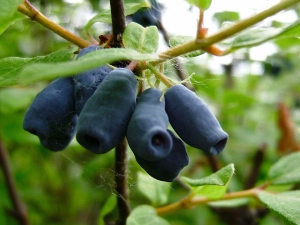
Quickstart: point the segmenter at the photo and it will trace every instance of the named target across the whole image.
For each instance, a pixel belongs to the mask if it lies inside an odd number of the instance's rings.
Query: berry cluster
[[[101,154],[106,153],[116,146],[126,137],[139,165],[154,178],[164,181],[173,181],[184,167],[188,165],[189,159],[184,142],[209,154],[216,154],[223,150],[226,144],[228,136],[222,129],[218,121],[210,111],[205,103],[192,92],[181,85],[176,85],[168,89],[164,96],[158,88],[148,88],[136,99],[137,81],[133,72],[125,68],[118,68],[113,70],[105,66],[76,75],[72,77],[56,79],[37,95],[32,104],[26,113],[23,125],[24,129],[38,136],[42,145],[50,150],[57,151],[65,149],[75,134],[78,143],[90,151]],[[98,46],[91,46],[82,50],[77,58],[91,51],[99,50]],[[168,128],[169,122],[180,138],[176,136]]]

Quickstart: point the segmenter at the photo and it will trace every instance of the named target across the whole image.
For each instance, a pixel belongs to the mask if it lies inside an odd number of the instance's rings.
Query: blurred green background
[[[230,191],[243,190],[249,181],[249,174],[256,162],[253,158],[258,151],[263,152],[262,163],[255,183],[259,184],[263,182],[269,167],[283,155],[296,150],[292,145],[280,150],[278,144],[284,130],[283,126],[279,127],[280,111],[278,106],[280,102],[289,112],[289,116],[281,117],[283,121],[292,123],[295,142],[299,143],[300,121],[300,84],[299,73],[300,39],[290,38],[271,42],[279,51],[262,61],[253,60],[249,56],[249,49],[240,50],[230,56],[230,60],[223,64],[213,56],[200,56],[196,58],[181,60],[186,75],[194,73],[191,81],[196,92],[211,108],[230,137],[226,149],[215,158],[220,167],[234,162],[236,171],[229,188]],[[40,146],[38,138],[22,130],[23,115],[35,96],[46,84],[42,82],[30,85],[0,88],[0,136],[8,151],[19,193],[27,208],[31,224],[63,225],[70,224],[82,225],[87,224],[92,225],[101,224],[102,218],[101,210],[110,196],[117,195],[114,190],[114,150],[102,156],[94,154],[84,149],[74,141],[64,152],[54,153]],[[0,59],[11,56],[28,57],[47,54],[68,47],[69,43],[44,28],[40,25],[27,19],[17,21],[0,36]],[[164,216],[172,225],[195,224],[199,225],[234,224],[246,224],[277,225],[286,223],[277,216],[264,210],[256,201],[249,201],[240,212],[254,213],[249,221],[244,221],[228,223],[223,217],[227,215],[238,215],[233,210],[209,206],[200,206],[190,210],[184,210]],[[92,0],[76,4],[57,0],[49,1],[30,1],[46,15],[66,28],[84,37],[81,29],[85,22],[78,19],[78,13],[86,10],[94,14],[98,10],[99,0]],[[208,175],[213,172],[212,164],[200,150],[189,148],[190,164],[182,171],[181,175],[198,178]],[[133,154],[129,151],[129,172],[128,183],[130,191],[132,207],[150,203],[138,187],[137,172],[142,170],[135,161]],[[0,224],[14,225],[18,223],[8,212],[12,207],[3,173],[0,171]],[[179,182],[169,183],[169,203],[174,202],[188,193]],[[102,24],[93,26],[94,37],[104,33],[111,28]],[[166,67],[167,75],[176,76],[170,62]],[[106,220],[115,219],[118,213],[114,210],[106,216]],[[223,14],[225,19],[218,15],[219,21],[231,19],[232,14]],[[86,13],[86,22],[93,15]],[[273,26],[280,26],[284,24],[274,22]],[[206,65],[219,68],[215,71]],[[287,190],[292,187],[279,187]],[[239,74],[241,67],[245,72]],[[260,69],[253,70],[254,66]]]

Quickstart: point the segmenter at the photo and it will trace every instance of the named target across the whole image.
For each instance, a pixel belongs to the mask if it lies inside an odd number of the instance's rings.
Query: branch
[[[49,19],[36,9],[27,1],[25,1],[26,6],[22,4],[21,3],[18,7],[18,11],[27,16],[32,20],[33,20],[39,23],[50,30],[72,43],[82,48],[88,47],[90,44],[89,42],[79,37],[67,30],[55,23]]]
[[[9,195],[11,199],[14,208],[13,213],[21,225],[27,225],[29,224],[27,211],[18,194],[16,185],[14,181],[12,169],[7,151],[2,141],[0,139],[0,161],[1,165],[4,175],[8,189]]]
[[[233,25],[214,34],[205,38],[201,39],[194,40],[178,46],[171,48],[166,51],[159,54],[160,59],[152,63],[155,65],[161,63],[165,61],[188,53],[197,50],[201,49],[205,49],[212,45],[212,44],[217,43],[230,37],[240,32],[273,15],[294,5],[295,4],[300,2],[300,0],[284,0],[273,6],[268,9],[261,12],[248,18],[242,20]]]
[[[120,47],[121,40],[120,38],[124,31],[126,26],[126,22],[124,6],[124,0],[110,0],[112,22],[113,40],[113,46],[116,47]]]
[[[258,148],[252,160],[252,167],[248,175],[247,180],[245,183],[245,189],[251,188],[254,187],[255,184],[259,176],[259,174],[262,164],[264,160],[265,154],[267,147],[266,143],[264,143]]]
[[[115,150],[115,168],[116,172],[115,176],[116,188],[115,188],[117,195],[117,202],[119,213],[120,218],[118,222],[119,225],[124,225],[126,224],[126,220],[130,213],[129,200],[129,192],[127,184],[127,170],[128,172],[127,163],[127,142],[125,138],[124,138],[122,142],[117,146]]]
[[[263,185],[256,188],[240,191],[239,192],[227,193],[221,198],[216,199],[212,199],[204,197],[194,197],[194,194],[192,194],[175,203],[161,207],[156,209],[157,214],[160,215],[172,212],[174,212],[181,209],[188,209],[193,207],[197,205],[200,205],[205,204],[211,202],[225,200],[241,198],[247,198],[251,197],[252,198],[256,198],[258,192],[264,189],[268,186],[268,183],[263,184]]]

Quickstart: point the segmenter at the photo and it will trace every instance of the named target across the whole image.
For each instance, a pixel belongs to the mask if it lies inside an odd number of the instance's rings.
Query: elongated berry
[[[170,182],[174,181],[174,180],[178,175],[183,168],[189,164],[189,158],[186,151],[185,144],[170,131],[168,130],[169,133],[172,138],[173,145],[171,150],[169,154],[165,157],[159,160],[155,161],[149,161],[142,158],[136,155],[135,156],[136,159],[138,163],[149,175],[158,180]]]
[[[73,80],[70,76],[66,78],[60,78],[53,81],[40,92],[35,98],[25,115],[23,123],[23,128],[27,131],[39,137],[41,143],[44,147],[54,151],[62,150],[68,146],[74,135],[77,119],[75,108]]]
[[[159,89],[153,88],[149,88],[140,95],[137,105],[133,114],[130,120],[129,125],[127,131],[127,137],[129,145],[136,156],[137,155],[145,160],[152,161],[159,160],[169,154],[173,145],[171,135],[167,131],[168,124],[169,122],[168,117],[165,111],[165,103],[164,99],[161,99],[162,93]]]
[[[188,89],[182,85],[175,85],[169,89],[165,94],[166,107],[166,111],[169,117],[169,121],[173,128],[182,140],[189,145],[193,147],[198,148],[202,150],[206,153],[212,155],[220,153],[224,148],[226,144],[228,137],[227,133],[223,131],[218,121],[214,115],[209,109],[205,102],[200,99],[196,94]]]
[[[83,72],[75,76],[74,77],[74,89],[76,104],[76,110],[78,115],[79,115],[83,107],[86,102],[93,94],[97,88],[101,83],[103,80],[112,70],[110,67],[106,66],[101,66],[101,67]],[[82,49],[80,53],[78,54],[77,59],[86,54],[93,51],[97,51],[97,50],[101,51],[102,48],[100,46],[92,45],[88,47],[83,49]]]
[[[109,74],[98,87],[93,95],[88,100],[83,108],[78,120],[77,133],[76,137],[78,142],[84,147],[89,150],[96,153],[105,153],[118,145],[125,136],[127,127],[131,116],[132,116],[136,103],[136,94],[137,82],[134,74],[130,70],[123,68],[118,68],[109,73]]]

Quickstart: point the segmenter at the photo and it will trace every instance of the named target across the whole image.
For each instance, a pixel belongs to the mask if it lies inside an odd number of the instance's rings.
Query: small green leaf
[[[188,184],[193,187],[196,187],[206,185],[215,185],[224,186],[228,183],[232,176],[234,172],[234,165],[232,164],[230,164],[222,168],[218,171],[204,178],[198,179],[191,179],[186,177],[182,177],[183,180]]]
[[[111,212],[116,206],[117,202],[117,197],[115,195],[111,195],[107,200],[101,210],[99,214],[98,220],[98,224],[101,225],[105,225],[104,216]]]
[[[219,25],[223,24],[226,21],[233,21],[231,22],[238,21],[240,18],[240,16],[238,12],[230,11],[224,11],[222,12],[218,12],[213,15],[214,18],[218,21]]]
[[[221,169],[215,173],[211,174],[211,175],[201,179],[197,179],[197,180],[184,177],[182,178],[184,182],[185,182],[192,187],[195,187],[191,189],[195,195],[199,195],[204,196],[208,198],[215,199],[221,198],[226,192],[228,184],[234,172],[234,166],[233,164],[229,164]]]
[[[299,183],[300,181],[300,169],[299,165],[300,159],[300,152],[296,152],[298,153],[293,153],[285,156],[283,157],[274,164],[273,165],[269,170],[267,179],[269,180],[271,184],[288,184]]]
[[[206,197],[210,199],[218,199],[220,198],[226,193],[227,189],[227,185],[223,186],[211,185],[207,185],[203,186],[200,186],[196,188],[193,188],[192,190],[195,195],[198,195]]]
[[[195,40],[195,38],[191,36],[187,36],[179,35],[178,36],[174,36],[170,38],[169,43],[170,47],[175,47],[179,45],[181,45],[187,42]],[[195,57],[201,55],[206,52],[201,50],[198,50],[191,52],[181,56],[183,57],[189,58],[191,57]]]
[[[160,217],[158,217],[154,208],[150,206],[146,205],[143,205],[136,207],[132,212],[127,219],[126,224],[127,225],[169,225],[169,223],[167,221]]]
[[[196,6],[201,9],[203,10],[207,10],[210,7],[212,0],[185,0],[192,5]]]
[[[74,61],[65,62],[57,63],[35,63],[25,68],[20,72],[19,77],[19,84],[27,84],[38,81],[55,79],[59,77],[71,76],[88,70],[96,68],[100,66],[120,60],[129,60],[146,61],[157,60],[158,56],[155,54],[142,54],[130,49],[112,49],[103,49],[98,51],[94,51],[87,54]]]
[[[275,38],[279,38],[294,37],[300,35],[300,19],[288,26],[281,28],[276,28],[272,27],[266,28],[253,28],[240,33],[235,37],[231,43],[231,50],[235,50],[241,48],[246,48],[258,45]]]
[[[164,182],[154,179],[148,175],[140,172],[138,174],[138,180],[137,187],[141,194],[142,194],[152,202],[154,206],[158,206],[164,204],[168,201],[168,196],[171,189],[169,183]]]
[[[156,52],[158,48],[159,40],[158,30],[156,26],[150,26],[146,28],[145,28],[140,25],[136,23],[132,22],[126,27],[122,37],[123,44],[125,48],[135,50],[142,53],[154,53]]]
[[[300,223],[300,191],[294,191],[286,192],[278,194],[273,194],[266,192],[262,191],[258,193],[258,197],[260,201],[266,205],[270,210],[278,214],[288,221],[290,224],[299,225]]]
[[[85,26],[84,29],[86,31],[91,28],[92,25],[97,22],[103,22],[101,23],[111,24],[112,22],[111,17],[111,13],[110,9],[100,9],[100,12],[91,19],[88,22]],[[150,8],[152,6],[147,2],[144,2],[140,3],[126,3],[125,6],[125,16],[127,16],[133,14],[141,8],[148,7],[146,8]]]
[[[68,61],[75,50],[75,48],[69,48],[64,50],[63,50],[51,53],[51,54],[44,56],[39,56],[32,58],[24,58],[14,57],[4,58],[0,60],[0,87],[3,86],[7,86],[16,85],[18,80],[18,78],[20,71],[26,67],[38,62],[51,63]],[[31,74],[28,74],[27,80],[28,79],[30,79]],[[44,71],[40,71],[40,76],[43,72]]]

